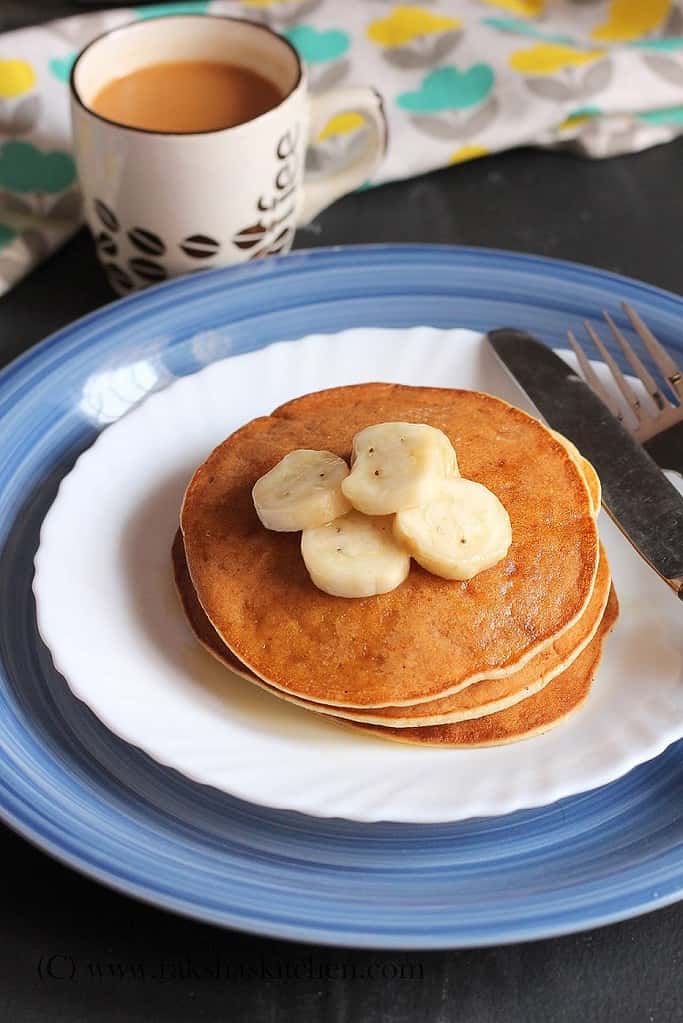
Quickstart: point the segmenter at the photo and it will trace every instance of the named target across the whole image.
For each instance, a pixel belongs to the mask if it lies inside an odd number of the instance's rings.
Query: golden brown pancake
[[[455,723],[405,727],[365,724],[342,717],[330,716],[335,723],[352,727],[385,739],[412,744],[446,747],[466,746],[470,747],[504,744],[533,736],[549,729],[581,705],[586,698],[600,658],[604,639],[616,620],[618,613],[618,603],[614,590],[610,585],[607,603],[593,636],[575,659],[539,691],[502,710]],[[303,706],[302,701],[294,700],[251,674],[222,642],[203,611],[191,584],[180,533],[178,533],[173,544],[173,560],[179,594],[191,626],[197,637],[212,654],[233,671],[277,696]],[[320,706],[309,703],[305,709],[320,713]]]
[[[581,706],[587,697],[600,660],[604,639],[617,620],[619,607],[615,592],[612,587],[604,615],[597,633],[576,660],[538,693],[498,713],[467,721],[426,727],[394,728],[362,724],[340,718],[334,719],[338,724],[393,741],[419,745],[445,747],[480,747],[506,744],[536,735],[548,730]]]
[[[598,515],[601,509],[602,492],[600,479],[596,470],[590,461],[581,455],[580,467],[587,484],[590,493],[594,516]]]
[[[601,505],[601,485],[599,477],[594,467],[588,460],[584,458],[574,444],[562,434],[548,427],[550,434],[565,446],[568,453],[583,475],[585,482],[590,494],[593,512],[596,517],[599,512]]]
[[[231,670],[277,696],[311,711],[362,722],[403,727],[432,725],[475,718],[498,712],[538,692],[571,663],[590,642],[600,625],[610,591],[611,581],[608,562],[602,546],[596,582],[588,606],[579,621],[536,655],[519,670],[504,678],[478,682],[451,696],[411,706],[378,708],[366,711],[355,708],[333,707],[300,699],[268,685],[243,666],[220,638],[206,616],[198,600],[189,575],[181,533],[177,531],[172,552],[176,585],[181,603],[191,628],[205,648]]]
[[[363,384],[323,391],[296,400],[238,430],[211,454],[191,479],[180,518],[191,579],[203,609],[224,642],[251,671],[278,689],[314,702],[352,707],[412,704],[451,694],[481,679],[508,676],[579,619],[591,596],[598,563],[598,540],[589,494],[581,473],[565,449],[536,419],[494,397],[470,391],[382,384]],[[443,430],[455,445],[463,477],[483,483],[499,497],[511,517],[513,541],[507,556],[497,565],[464,584],[443,580],[414,565],[406,581],[391,593],[355,600],[329,596],[312,585],[300,555],[300,535],[269,532],[258,521],[250,494],[255,481],[294,447],[324,448],[348,459],[354,434],[372,423],[397,420],[428,424]]]
[[[176,590],[189,625],[199,642],[214,656],[232,671],[247,680],[268,686],[245,667],[226,645],[216,631],[206,615],[198,599],[189,573],[182,534],[179,529],[174,538],[172,549],[172,561]]]

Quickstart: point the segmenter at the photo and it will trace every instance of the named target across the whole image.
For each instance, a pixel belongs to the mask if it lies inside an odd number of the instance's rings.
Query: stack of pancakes
[[[603,640],[619,613],[609,568],[596,528],[601,486],[594,470],[569,443],[527,414],[495,397],[473,391],[377,384],[351,385],[303,396],[250,423],[226,439],[195,472],[186,493],[173,552],[176,583],[186,615],[198,640],[227,667],[277,696],[356,729],[395,741],[442,746],[483,746],[509,742],[547,730],[581,704],[587,695],[600,658]],[[462,477],[483,483],[503,502],[512,523],[512,543],[505,559],[466,582],[452,582],[432,575],[413,563],[406,581],[390,593],[358,599],[330,596],[313,586],[300,556],[300,534],[271,532],[259,523],[250,494],[255,481],[295,448],[325,449],[349,460],[353,437],[360,429],[385,420],[424,423],[444,431],[455,447]]]

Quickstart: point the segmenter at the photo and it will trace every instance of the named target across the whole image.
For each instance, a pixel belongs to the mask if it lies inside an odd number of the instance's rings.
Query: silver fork
[[[683,472],[683,373],[634,309],[625,302],[622,307],[638,337],[661,373],[675,401],[671,401],[658,384],[608,312],[603,313],[604,318],[634,373],[638,377],[651,400],[647,404],[640,399],[597,333],[589,322],[584,322],[585,329],[609,370],[624,401],[633,414],[635,425],[627,420],[624,408],[606,389],[572,330],[567,331],[568,340],[576,356],[584,379],[619,421],[631,431],[661,468]]]

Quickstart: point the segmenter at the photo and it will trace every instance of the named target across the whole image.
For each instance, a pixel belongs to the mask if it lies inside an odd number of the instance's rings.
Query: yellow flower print
[[[615,42],[635,40],[657,28],[670,10],[672,0],[611,0],[607,21],[593,30],[592,38],[601,42]]]
[[[334,117],[327,123],[325,127],[317,136],[315,140],[318,144],[334,136],[351,134],[362,127],[366,122],[365,118],[360,114],[356,112],[345,112]]]
[[[515,15],[532,18],[536,17],[544,12],[546,4],[546,0],[481,0],[488,5]]]
[[[278,6],[276,5],[290,2],[290,0],[241,0],[243,6],[260,7],[265,8]]]
[[[515,70],[527,75],[544,75],[551,74],[566,67],[581,65],[595,60],[605,55],[603,50],[581,50],[567,45],[550,43],[537,43],[527,49],[516,51],[509,56],[509,64]]]
[[[461,147],[453,152],[449,158],[449,164],[458,164],[488,155],[490,151],[486,147],[475,144],[469,144]]]
[[[579,126],[591,120],[591,115],[587,114],[571,114],[557,126],[557,130],[560,131],[569,130]]]
[[[35,86],[36,80],[35,72],[30,64],[22,60],[11,59],[7,60],[0,59],[0,98],[13,98],[31,90]]]
[[[368,38],[382,46],[393,47],[402,46],[414,38],[425,35],[459,28],[462,22],[455,18],[432,14],[416,6],[397,6],[387,18],[372,22],[368,28]]]

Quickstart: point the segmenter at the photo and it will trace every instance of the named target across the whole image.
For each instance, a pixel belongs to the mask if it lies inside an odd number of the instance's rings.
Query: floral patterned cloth
[[[289,38],[308,65],[312,89],[317,92],[343,84],[372,84],[382,93],[389,122],[390,147],[371,185],[410,176],[519,145],[569,148],[595,158],[640,150],[683,134],[683,0],[427,0],[411,5],[382,0],[219,0],[158,5],[89,13],[0,36],[0,293],[4,292],[74,232],[80,223],[80,203],[70,145],[67,82],[76,52],[100,33],[133,20],[180,12],[226,13],[264,22]],[[313,142],[307,161],[308,172],[315,175],[350,162],[363,145],[364,119],[352,111],[334,118]]]

